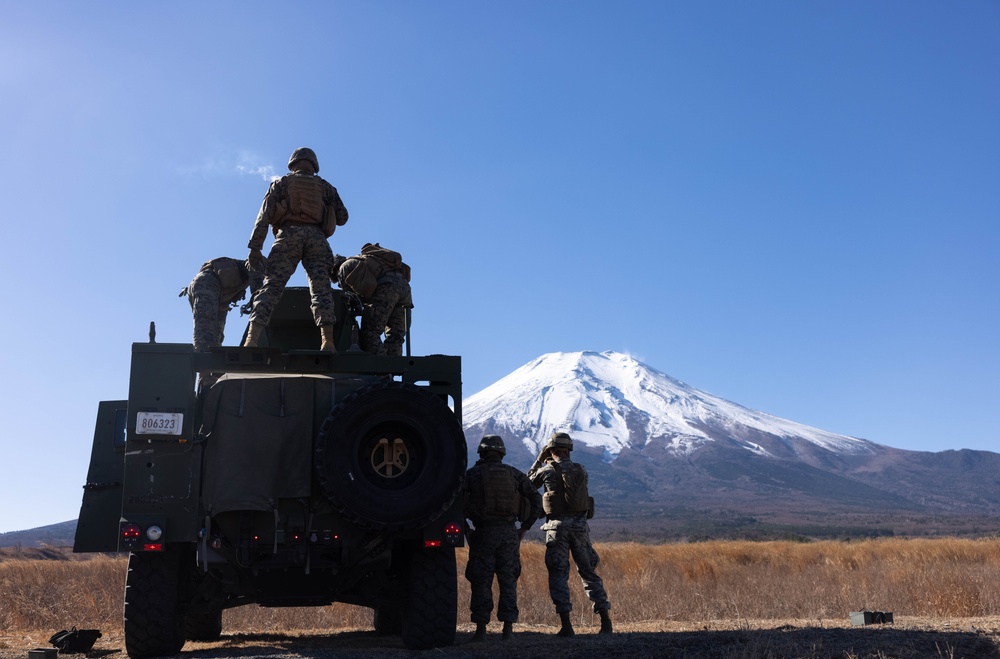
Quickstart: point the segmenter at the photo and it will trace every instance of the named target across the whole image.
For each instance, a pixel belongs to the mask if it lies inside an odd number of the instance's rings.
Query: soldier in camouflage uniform
[[[187,287],[181,291],[180,296],[188,296],[194,319],[193,345],[196,351],[207,351],[212,347],[221,346],[224,339],[224,330],[228,312],[240,300],[244,299],[247,287],[251,285],[251,295],[260,284],[252,275],[246,262],[226,257],[220,257],[204,263],[198,273]]]
[[[540,528],[546,532],[545,562],[549,575],[549,591],[562,625],[558,636],[574,636],[570,616],[572,607],[568,585],[570,567],[569,560],[571,554],[576,565],[587,595],[593,603],[593,610],[601,616],[600,634],[610,634],[613,630],[609,612],[610,604],[601,579],[596,573],[599,557],[591,543],[587,519],[593,515],[593,501],[589,496],[587,485],[588,477],[585,467],[569,460],[573,445],[571,437],[565,431],[553,434],[528,472],[528,476],[533,486],[544,486],[543,505],[547,522]]]
[[[331,278],[344,290],[357,295],[363,304],[362,319],[359,336],[360,347],[367,352],[379,355],[402,355],[402,347],[406,336],[408,311],[413,308],[410,282],[410,267],[403,262],[399,253],[382,247],[377,243],[365,243],[360,254],[350,257],[334,255]],[[385,338],[384,344],[381,337],[384,332]]]
[[[263,264],[262,250],[269,225],[275,237],[267,260],[264,283],[254,300],[245,347],[256,346],[290,277],[300,261],[307,273],[311,296],[311,310],[321,333],[321,350],[334,352],[333,325],[336,319],[332,291],[329,281],[333,254],[328,241],[335,229],[348,221],[348,213],[336,189],[318,175],[319,165],[315,153],[309,148],[298,148],[292,154],[287,165],[291,173],[272,183],[264,199],[249,242],[251,267],[258,268]]]
[[[503,640],[512,638],[513,624],[517,621],[519,613],[517,605],[517,581],[521,573],[520,541],[536,520],[543,514],[540,496],[524,474],[513,467],[501,462],[506,453],[503,440],[497,435],[487,435],[481,440],[478,450],[480,458],[467,472],[464,490],[465,514],[475,528],[469,539],[469,558],[465,575],[471,586],[471,619],[477,626],[473,641],[485,641],[487,624],[493,609],[492,586],[495,573],[499,586],[499,596],[497,606],[497,619],[503,622]],[[521,520],[520,529],[515,526],[516,520]]]

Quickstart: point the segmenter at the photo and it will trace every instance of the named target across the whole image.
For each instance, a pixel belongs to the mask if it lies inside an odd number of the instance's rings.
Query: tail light
[[[120,528],[120,546],[130,551],[164,551],[164,546],[162,542],[163,530],[161,526],[153,524],[144,529],[136,523],[123,523]]]
[[[446,543],[450,546],[455,547],[462,546],[464,534],[462,526],[456,523],[452,522],[445,526],[444,533]]]

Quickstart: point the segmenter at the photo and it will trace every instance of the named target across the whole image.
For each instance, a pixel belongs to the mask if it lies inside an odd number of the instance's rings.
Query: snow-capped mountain
[[[915,519],[934,520],[936,529],[952,529],[960,517],[968,527],[1000,513],[1000,455],[991,452],[964,450],[935,453],[907,451],[833,433],[755,411],[694,388],[624,354],[613,352],[570,352],[545,354],[463,401],[464,426],[472,460],[482,435],[498,433],[507,444],[507,463],[526,470],[554,430],[569,431],[575,442],[574,459],[586,465],[591,474],[591,490],[600,505],[605,536],[628,529],[634,534],[637,520],[661,529],[660,535],[683,535],[713,519],[721,526],[779,524],[801,529],[818,525],[847,533],[914,532]]]
[[[750,439],[762,433],[785,440],[787,448],[803,440],[840,454],[868,454],[877,449],[875,445],[865,440],[842,436],[755,411],[698,390],[619,352],[590,352],[552,353],[539,357],[464,401],[463,408],[467,428],[489,423],[506,428],[532,452],[537,452],[554,430],[569,430],[575,441],[603,449],[605,460],[611,461],[625,448],[643,446],[654,440],[662,440],[668,452],[685,455],[722,434],[749,451],[766,455],[769,449]]]

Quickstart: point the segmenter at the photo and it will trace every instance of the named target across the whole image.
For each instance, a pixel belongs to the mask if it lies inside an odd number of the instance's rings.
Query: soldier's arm
[[[543,516],[542,499],[537,489],[525,475],[519,473],[518,483],[521,496],[529,500],[531,509],[529,518],[521,522],[521,530],[526,532],[533,525],[535,521]]]
[[[256,220],[254,226],[248,246],[251,251],[261,251],[266,237],[268,227],[271,223],[278,200],[278,187],[279,181],[275,181],[270,186],[264,198]]]
[[[532,485],[536,489],[542,485],[545,476],[544,472],[549,468],[547,464],[537,459],[527,473],[527,477]]]

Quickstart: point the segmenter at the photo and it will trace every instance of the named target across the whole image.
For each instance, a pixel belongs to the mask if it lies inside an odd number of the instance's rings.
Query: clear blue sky
[[[291,149],[310,145],[352,215],[331,241],[336,252],[351,254],[369,240],[400,250],[414,271],[414,353],[462,354],[466,395],[471,395],[543,352],[618,349],[698,388],[750,407],[824,429],[910,450],[998,449],[1000,347],[1000,4],[992,1],[768,2],[579,1],[475,3],[457,1],[129,3],[53,1],[5,3],[0,30],[0,160],[6,248],[0,265],[5,297],[0,359],[7,386],[0,398],[0,532],[72,519],[78,514],[98,400],[126,397],[130,347],[156,320],[159,342],[190,342],[191,320],[187,301],[176,296],[205,260],[219,255],[242,256],[270,174],[281,174]],[[234,344],[245,323],[233,313],[226,342]]]

